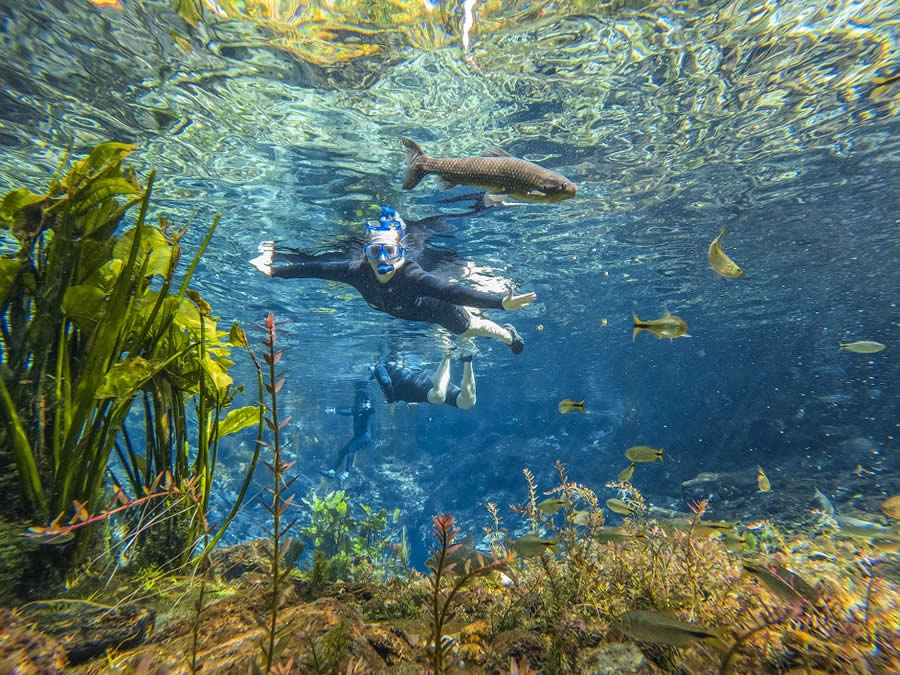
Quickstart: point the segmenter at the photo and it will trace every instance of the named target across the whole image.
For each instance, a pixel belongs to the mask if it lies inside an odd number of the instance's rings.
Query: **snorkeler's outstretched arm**
[[[283,254],[275,250],[273,242],[264,242],[259,245],[260,256],[248,262],[267,276],[286,278],[313,278],[351,283],[358,278],[361,261],[352,260],[323,262],[312,260],[297,262],[298,256],[289,253]]]
[[[534,300],[534,293],[514,297],[510,295],[505,297],[478,291],[461,284],[447,282],[427,272],[417,265],[407,273],[420,294],[437,298],[453,304],[488,309],[518,309]]]
[[[359,267],[354,261],[318,262],[308,262],[279,265],[277,253],[276,255],[271,276],[282,278],[312,278],[349,283],[353,282],[358,276],[354,269]]]

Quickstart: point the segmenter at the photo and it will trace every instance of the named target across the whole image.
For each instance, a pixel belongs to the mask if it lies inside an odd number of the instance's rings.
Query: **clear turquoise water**
[[[527,495],[520,470],[528,465],[549,489],[556,458],[568,464],[571,478],[598,490],[625,465],[622,452],[635,443],[666,447],[671,461],[636,474],[634,483],[659,505],[685,508],[680,482],[705,471],[751,471],[763,463],[777,493],[799,478],[812,479],[840,497],[843,477],[858,464],[874,473],[865,496],[898,493],[900,258],[898,219],[900,84],[876,85],[898,72],[897,2],[813,2],[505,3],[475,3],[468,51],[462,48],[463,3],[395,3],[389,16],[378,3],[362,3],[339,16],[329,3],[281,3],[280,23],[206,13],[198,29],[188,27],[165,2],[120,2],[120,8],[73,2],[1,3],[0,124],[0,190],[47,183],[71,138],[77,154],[106,139],[136,143],[138,168],[158,170],[155,209],[182,222],[197,214],[187,248],[196,247],[216,211],[226,214],[197,275],[197,286],[223,320],[259,321],[268,310],[291,322],[284,355],[294,366],[286,390],[302,493],[326,489],[318,474],[352,433],[347,418],[324,415],[324,408],[351,405],[354,387],[383,348],[395,349],[414,361],[436,366],[443,340],[434,330],[373,312],[348,288],[316,281],[265,280],[246,264],[263,238],[317,251],[356,235],[382,202],[394,205],[408,221],[445,216],[429,250],[443,252],[440,273],[497,290],[510,280],[539,299],[518,314],[493,317],[514,322],[528,344],[520,357],[498,344],[478,343],[478,406],[471,412],[425,406],[387,406],[373,383],[378,442],[343,485],[357,501],[402,508],[411,530],[427,529],[432,512],[451,510],[472,527],[488,523],[484,503],[518,503]],[[469,202],[439,202],[470,191],[441,192],[433,178],[408,193],[399,191],[405,167],[400,136],[412,136],[435,155],[468,156],[492,144],[565,174],[580,186],[570,202],[467,213]],[[631,334],[631,312],[650,319],[667,310],[686,318],[691,338],[670,342]],[[747,272],[742,280],[718,279],[705,259],[709,241],[727,224],[725,249]],[[878,339],[888,349],[872,356],[838,351],[839,341]],[[780,503],[747,495],[746,519],[771,515]],[[559,415],[556,405],[563,397],[585,398],[588,415]],[[238,470],[252,439],[225,449],[226,464]],[[219,504],[227,507],[231,486],[226,472]],[[247,16],[256,3],[234,3]]]

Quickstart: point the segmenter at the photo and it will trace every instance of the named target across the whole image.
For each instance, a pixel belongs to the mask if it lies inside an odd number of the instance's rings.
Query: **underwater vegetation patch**
[[[201,294],[189,288],[192,275],[218,224],[217,216],[187,270],[175,284],[186,226],[179,229],[162,216],[154,226],[147,221],[154,174],[143,180],[124,161],[136,146],[112,142],[102,143],[67,169],[68,155],[42,195],[21,187],[0,199],[0,234],[16,242],[19,250],[0,259],[0,468],[4,476],[3,517],[29,526],[33,541],[57,545],[52,556],[62,575],[88,556],[94,524],[141,505],[125,546],[147,558],[144,564],[185,562],[208,527],[205,518],[221,438],[261,422],[259,404],[229,409],[237,391],[229,374],[231,349],[243,346],[237,326],[224,333]],[[136,534],[146,531],[156,524],[154,545],[142,548]],[[212,536],[219,538],[238,507]],[[136,207],[132,226],[123,227]],[[73,538],[75,545],[58,547]]]

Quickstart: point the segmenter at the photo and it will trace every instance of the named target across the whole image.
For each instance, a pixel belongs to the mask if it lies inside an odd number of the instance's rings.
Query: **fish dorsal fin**
[[[490,147],[482,151],[479,156],[484,157],[513,157],[511,154],[502,149],[498,147]]]

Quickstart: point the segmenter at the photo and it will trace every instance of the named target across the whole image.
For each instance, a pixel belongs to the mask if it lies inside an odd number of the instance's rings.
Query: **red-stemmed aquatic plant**
[[[290,421],[290,416],[280,420],[277,397],[286,380],[276,371],[276,366],[282,358],[283,350],[275,350],[279,325],[275,322],[274,314],[270,312],[263,327],[266,333],[263,343],[265,350],[263,357],[268,370],[266,388],[270,398],[270,403],[265,421],[272,433],[271,443],[261,440],[257,442],[272,450],[272,462],[266,464],[273,476],[273,487],[265,489],[271,496],[271,500],[264,500],[263,504],[272,516],[272,528],[263,527],[272,540],[268,552],[271,564],[271,600],[268,616],[257,615],[256,619],[267,635],[260,644],[263,660],[263,666],[254,663],[253,672],[270,673],[277,662],[279,656],[290,640],[290,624],[279,625],[278,612],[281,598],[280,585],[288,570],[283,568],[282,560],[292,544],[292,537],[286,535],[296,523],[296,519],[282,525],[282,517],[292,503],[294,495],[283,498],[284,491],[289,490],[295,478],[287,480],[283,477],[293,466],[295,462],[282,462],[282,430]]]

